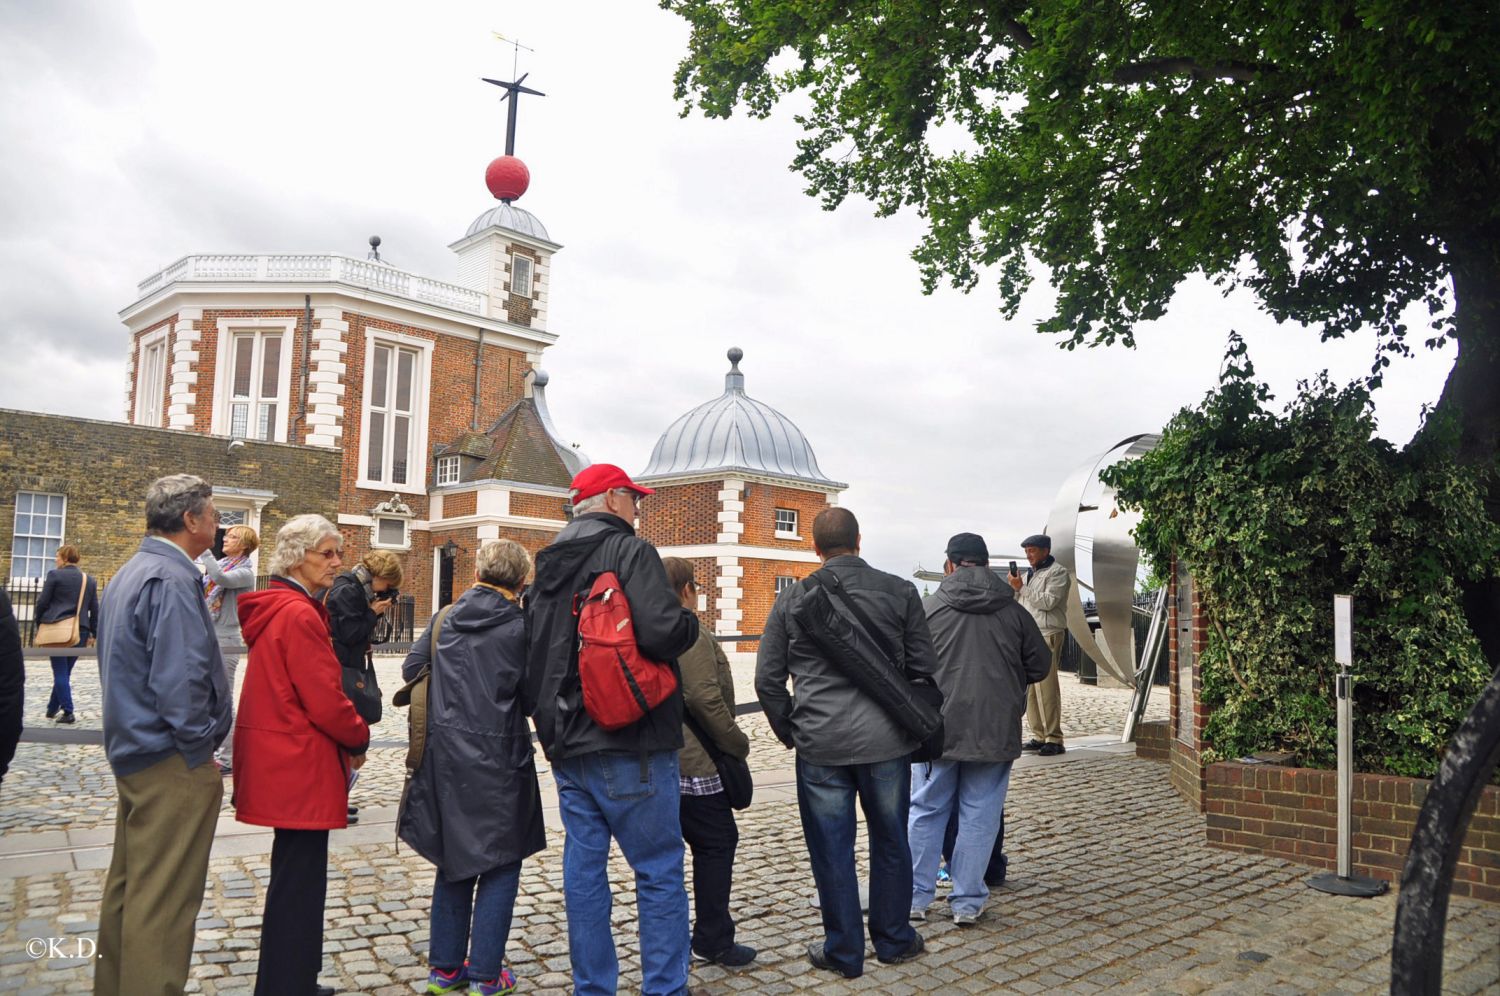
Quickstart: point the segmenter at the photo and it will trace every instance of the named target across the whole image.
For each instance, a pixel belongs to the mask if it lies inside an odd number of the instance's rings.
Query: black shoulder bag
[[[744,810],[750,806],[753,794],[753,781],[747,760],[733,757],[722,750],[695,719],[684,703],[684,721],[697,739],[716,767],[728,802],[734,810]]]
[[[884,708],[895,722],[921,742],[911,756],[915,764],[941,759],[945,734],[942,714],[943,694],[929,678],[913,679],[906,674],[900,655],[844,589],[836,574],[824,568],[808,576],[809,584],[793,611],[804,631],[855,684]],[[838,613],[833,608],[831,598],[836,598],[853,617],[853,624],[841,627]]]

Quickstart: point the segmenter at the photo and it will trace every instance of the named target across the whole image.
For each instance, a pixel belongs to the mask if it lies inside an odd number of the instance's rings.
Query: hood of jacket
[[[270,587],[264,590],[245,592],[239,596],[237,606],[243,638],[247,646],[253,647],[277,615],[291,605],[301,603],[312,604],[327,623],[327,611],[321,603],[312,598],[294,584],[273,578]]]
[[[614,535],[634,536],[634,529],[622,519],[610,513],[588,513],[575,519],[559,533],[557,540],[537,553],[534,588],[543,594],[553,595],[576,578],[584,564],[601,543]]]
[[[979,614],[993,613],[1014,600],[1014,594],[1011,586],[988,567],[966,566],[957,569],[942,580],[934,597],[942,603],[960,612]]]
[[[486,632],[508,623],[513,619],[511,612],[519,613],[519,608],[498,591],[491,588],[476,585],[454,602],[443,623],[444,629],[457,632],[472,633]],[[509,605],[511,611],[506,611],[505,605]]]

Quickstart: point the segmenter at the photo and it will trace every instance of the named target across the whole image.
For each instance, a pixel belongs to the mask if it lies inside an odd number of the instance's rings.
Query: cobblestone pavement
[[[1064,680],[1065,719],[1073,745],[1063,758],[1023,758],[1013,775],[1006,827],[1012,877],[975,927],[954,927],[941,894],[922,930],[929,952],[904,966],[884,966],[870,957],[863,978],[846,981],[808,967],[805,944],[820,935],[786,753],[755,716],[745,718],[753,733],[758,803],[742,815],[734,904],[741,940],[762,952],[751,970],[694,967],[693,982],[713,992],[942,993],[1306,993],[1387,991],[1394,897],[1353,901],[1307,889],[1308,869],[1286,862],[1213,850],[1203,843],[1203,820],[1169,789],[1165,768],[1107,744],[1103,735],[1119,729],[1128,692],[1089,688]],[[432,867],[392,838],[393,807],[400,782],[400,749],[379,748],[355,792],[368,818],[363,827],[333,833],[323,979],[347,991],[382,995],[414,992],[424,977]],[[65,993],[87,989],[88,960],[29,956],[28,939],[58,937],[64,954],[95,934],[107,847],[79,853],[78,871],[49,870],[38,846],[34,871],[0,876],[0,993]],[[191,989],[205,994],[248,994],[253,983],[269,846],[263,834],[225,838],[222,824],[199,928]],[[114,794],[97,747],[27,744],[2,798],[7,821],[16,808],[38,815],[53,806],[55,835],[6,831],[0,845],[65,835],[72,846],[107,843]],[[560,878],[562,835],[549,811],[549,847],[525,866],[508,953],[527,993],[566,993],[570,984]],[[1448,931],[1446,991],[1475,994],[1500,988],[1500,908],[1455,898]],[[609,869],[616,897],[613,920],[622,956],[622,991],[639,988],[633,888],[627,868],[616,853]],[[56,818],[57,794],[66,790],[105,800],[66,807],[80,818]]]

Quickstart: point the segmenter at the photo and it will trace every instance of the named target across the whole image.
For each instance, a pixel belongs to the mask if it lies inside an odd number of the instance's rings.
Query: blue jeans
[[[518,861],[494,869],[479,876],[457,881],[448,881],[440,869],[437,873],[432,895],[429,961],[432,967],[451,972],[463,966],[467,954],[469,969],[467,977],[485,982],[494,981],[501,973],[522,863]]]
[[[912,793],[909,831],[913,869],[912,907],[924,909],[933,901],[936,878],[948,819],[956,805],[959,822],[949,869],[953,885],[948,904],[954,913],[979,914],[990,893],[984,879],[1001,820],[1013,762],[966,762],[941,760],[911,765]]]
[[[70,681],[72,672],[78,657],[50,657],[53,679],[53,684],[46,709],[49,714],[59,711],[71,714],[74,710]],[[87,641],[87,637],[81,637],[76,647],[83,647]]]
[[[819,898],[825,934],[824,951],[826,958],[847,975],[857,975],[863,970],[864,946],[854,849],[856,832],[854,804],[857,794],[868,828],[870,876],[869,933],[878,957],[890,959],[909,950],[916,933],[907,920],[912,883],[911,857],[907,837],[907,820],[910,803],[909,762],[905,756],[878,763],[827,767],[806,762],[799,756],[796,763],[799,810]]]
[[[570,955],[576,995],[613,994],[618,988],[618,962],[611,926],[612,895],[607,866],[612,836],[635,874],[642,971],[642,993],[646,996],[674,996],[686,990],[690,957],[690,932],[688,902],[684,882],[684,849],[679,816],[679,771],[676,751],[661,751],[645,755],[593,753],[558,761],[552,766],[565,833],[563,868]]]

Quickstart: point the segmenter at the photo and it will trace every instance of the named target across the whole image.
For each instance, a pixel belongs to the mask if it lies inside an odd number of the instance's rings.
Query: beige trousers
[[[190,769],[179,753],[149,768],[117,779],[118,804],[112,860],[102,893],[94,990],[95,996],[168,996],[184,993],[195,936],[195,922],[203,900],[208,862],[223,793],[222,779],[212,762]]]
[[[1060,703],[1059,664],[1066,633],[1060,632],[1043,637],[1052,655],[1047,677],[1040,682],[1027,686],[1027,722],[1032,737],[1045,743],[1063,743]]]

